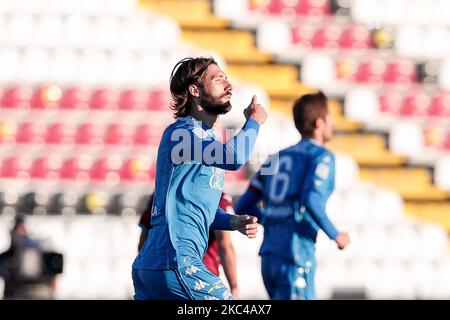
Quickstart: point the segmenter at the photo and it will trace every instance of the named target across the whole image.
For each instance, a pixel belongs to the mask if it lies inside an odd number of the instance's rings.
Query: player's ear
[[[325,122],[323,118],[319,117],[318,117],[315,122],[315,128],[321,128],[325,126]]]
[[[188,89],[190,94],[195,97],[199,97],[200,95],[198,88],[198,86],[193,84],[188,87]]]

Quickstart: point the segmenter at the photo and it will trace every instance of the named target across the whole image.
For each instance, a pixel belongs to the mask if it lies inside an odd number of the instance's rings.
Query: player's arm
[[[257,223],[258,219],[256,217],[248,215],[234,215],[226,213],[222,208],[218,207],[217,212],[216,210],[215,218],[211,226],[211,229],[216,230],[227,230],[232,231],[236,230],[245,235],[249,238],[255,238],[256,236],[258,226]]]
[[[305,187],[305,205],[312,217],[329,238],[337,242],[339,248],[342,249],[348,244],[348,236],[344,233],[340,233],[328,217],[326,213],[326,203],[328,199],[327,195],[328,191],[327,189],[334,179],[334,169],[335,163],[334,156],[330,153],[325,153],[313,160],[313,161],[306,180]]]
[[[220,258],[224,271],[226,277],[230,286],[231,291],[234,298],[238,297],[238,288],[236,270],[236,256],[229,232],[223,231],[215,230],[215,238],[217,239],[218,247],[218,251]]]
[[[189,133],[175,130],[172,134],[173,143],[172,154],[172,159],[176,164],[188,161],[193,161],[227,170],[239,170],[249,159],[252,151],[255,145],[260,126],[265,120],[267,116],[266,112],[261,105],[257,104],[255,95],[250,105],[244,111],[247,120],[239,133],[224,144],[212,138],[202,128],[197,127],[189,131]]]
[[[143,246],[145,242],[148,237],[149,230],[147,230],[143,228],[141,228],[141,232],[138,245],[138,252],[140,252],[143,247]]]
[[[235,208],[236,213],[240,215],[241,214],[250,214],[258,218],[259,221],[261,222],[263,218],[263,211],[257,204],[262,198],[262,191],[254,186],[252,181],[249,187],[243,195],[239,199],[236,203]]]
[[[151,228],[151,212],[153,203],[153,199],[154,195],[151,195],[146,207],[142,215],[141,216],[138,224],[141,229],[141,232],[138,244],[138,253],[142,248],[148,236],[149,232]]]

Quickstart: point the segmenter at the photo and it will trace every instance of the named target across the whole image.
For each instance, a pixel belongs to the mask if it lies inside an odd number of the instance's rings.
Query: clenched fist
[[[338,247],[341,250],[345,249],[345,248],[350,242],[350,238],[347,232],[341,232],[335,240]]]
[[[250,104],[245,110],[244,108],[244,114],[246,118],[246,119],[251,118],[257,121],[260,125],[264,123],[267,118],[267,113],[265,109],[259,104],[257,103],[257,99],[256,95],[254,95]]]
[[[236,215],[232,217],[230,221],[230,225],[233,230],[236,230],[245,235],[249,238],[255,238],[258,230],[257,218],[249,215]]]

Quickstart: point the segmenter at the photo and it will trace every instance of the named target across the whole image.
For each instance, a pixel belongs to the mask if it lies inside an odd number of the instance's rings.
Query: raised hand
[[[257,121],[260,125],[264,123],[266,121],[267,117],[267,113],[265,109],[259,104],[257,103],[257,99],[256,95],[254,95],[251,102],[248,107],[244,110],[244,114],[246,118],[246,119],[251,118]]]

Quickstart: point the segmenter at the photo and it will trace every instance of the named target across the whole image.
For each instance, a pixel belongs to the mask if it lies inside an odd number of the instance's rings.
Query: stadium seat
[[[62,179],[71,180],[77,180],[83,182],[88,182],[90,177],[89,173],[92,167],[93,161],[92,157],[88,155],[81,155],[69,158],[64,161],[61,167],[60,176]]]
[[[119,172],[123,165],[123,161],[121,157],[117,155],[110,155],[112,156],[96,159],[93,164],[90,172],[90,176],[92,180],[103,181],[109,186],[113,186],[117,185],[120,181],[120,177]]]
[[[105,126],[91,123],[85,123],[78,126],[77,131],[75,137],[75,142],[78,144],[99,145],[103,145],[104,141],[104,136]]]
[[[43,86],[38,88],[33,91],[33,95],[31,99],[31,109],[51,110],[55,110],[59,107],[59,103],[62,97],[62,89],[55,85],[50,85],[48,86]]]
[[[415,156],[422,152],[425,145],[423,130],[421,126],[417,123],[413,121],[404,120],[402,121],[397,121],[396,125],[391,128],[389,132],[389,146],[391,151],[395,153],[411,156]]]
[[[36,122],[26,122],[21,124],[20,124],[17,132],[16,139],[17,143],[34,144],[40,144],[44,143],[45,136],[46,130],[46,125],[42,123]]]
[[[368,122],[378,116],[379,111],[383,111],[380,106],[380,102],[378,96],[376,92],[370,89],[362,88],[356,88],[351,89],[347,92],[344,103],[344,114],[351,119],[358,121]],[[362,105],[365,108],[361,108]]]
[[[406,84],[410,84],[417,81],[417,72],[415,64],[411,61],[406,59],[397,59],[399,60],[394,60],[389,63],[387,67],[386,71],[383,76],[383,80],[389,83]]]
[[[62,165],[62,161],[60,157],[55,155],[50,155],[52,156],[38,158],[34,160],[31,166],[30,171],[31,178],[43,179],[48,180],[55,180],[59,178],[59,172]]]
[[[281,53],[286,50],[290,48],[292,35],[290,29],[289,24],[284,21],[274,20],[269,20],[258,24],[257,34],[256,39],[257,47],[262,50],[274,53]]]
[[[32,164],[32,160],[30,156],[25,155],[23,156],[11,156],[3,160],[1,167],[1,176],[5,178],[21,178],[25,179],[29,178],[29,170]]]
[[[105,110],[116,110],[120,95],[119,91],[112,89],[106,88],[104,89],[97,89],[92,92],[89,103],[90,108],[94,109]]]
[[[115,145],[129,145],[133,143],[134,127],[133,125],[119,124],[111,124],[107,126],[105,133],[104,140],[106,144]]]
[[[339,40],[339,44],[341,48],[354,49],[352,50],[363,49],[373,48],[373,43],[371,37],[371,33],[365,25],[354,24],[344,29]]]
[[[131,182],[142,183],[147,183],[151,180],[154,180],[156,176],[156,164],[150,157],[146,156],[139,156],[125,160],[121,169],[120,174],[121,180]]]
[[[161,126],[152,124],[142,124],[138,126],[137,125],[134,137],[134,143],[138,145],[153,146],[157,146],[159,143],[161,139],[163,133],[163,129]]]
[[[75,135],[76,129],[75,125],[70,124],[66,123],[55,123],[47,127],[45,138],[45,142],[49,144],[73,144]]]
[[[330,56],[326,55],[322,55],[318,53],[314,55],[308,55],[303,61],[300,75],[302,82],[308,85],[316,87],[322,89],[326,89],[331,88],[335,85],[336,79],[336,71],[335,64],[333,60]]]
[[[450,94],[445,92],[440,92],[435,95],[432,100],[431,105],[428,110],[428,114],[429,116],[438,117],[450,117]]]
[[[424,93],[418,93],[416,94],[412,94],[405,97],[404,98],[400,111],[400,115],[405,116],[414,116],[418,117],[427,115],[431,104],[431,100],[430,96]]]
[[[5,90],[2,96],[1,104],[2,108],[24,108],[29,109],[31,105],[31,101],[33,93],[33,91],[31,87],[19,85],[14,85]]]
[[[147,109],[147,103],[151,94],[146,90],[130,89],[126,90],[122,91],[119,100],[118,105],[121,110],[130,110],[139,111]]]
[[[170,93],[165,90],[157,90],[159,89],[151,91],[147,107],[151,110],[158,110],[167,111],[169,110],[170,102],[170,97],[171,99]]]
[[[381,93],[380,98],[380,111],[387,114],[395,116],[396,115],[400,115],[401,105],[402,107],[404,97],[399,93],[394,91],[389,92],[388,90],[387,92],[385,92]]]
[[[384,76],[386,72],[387,68],[386,62],[380,59],[374,59],[360,63],[355,76],[357,82],[366,83],[382,83],[384,80]]]

